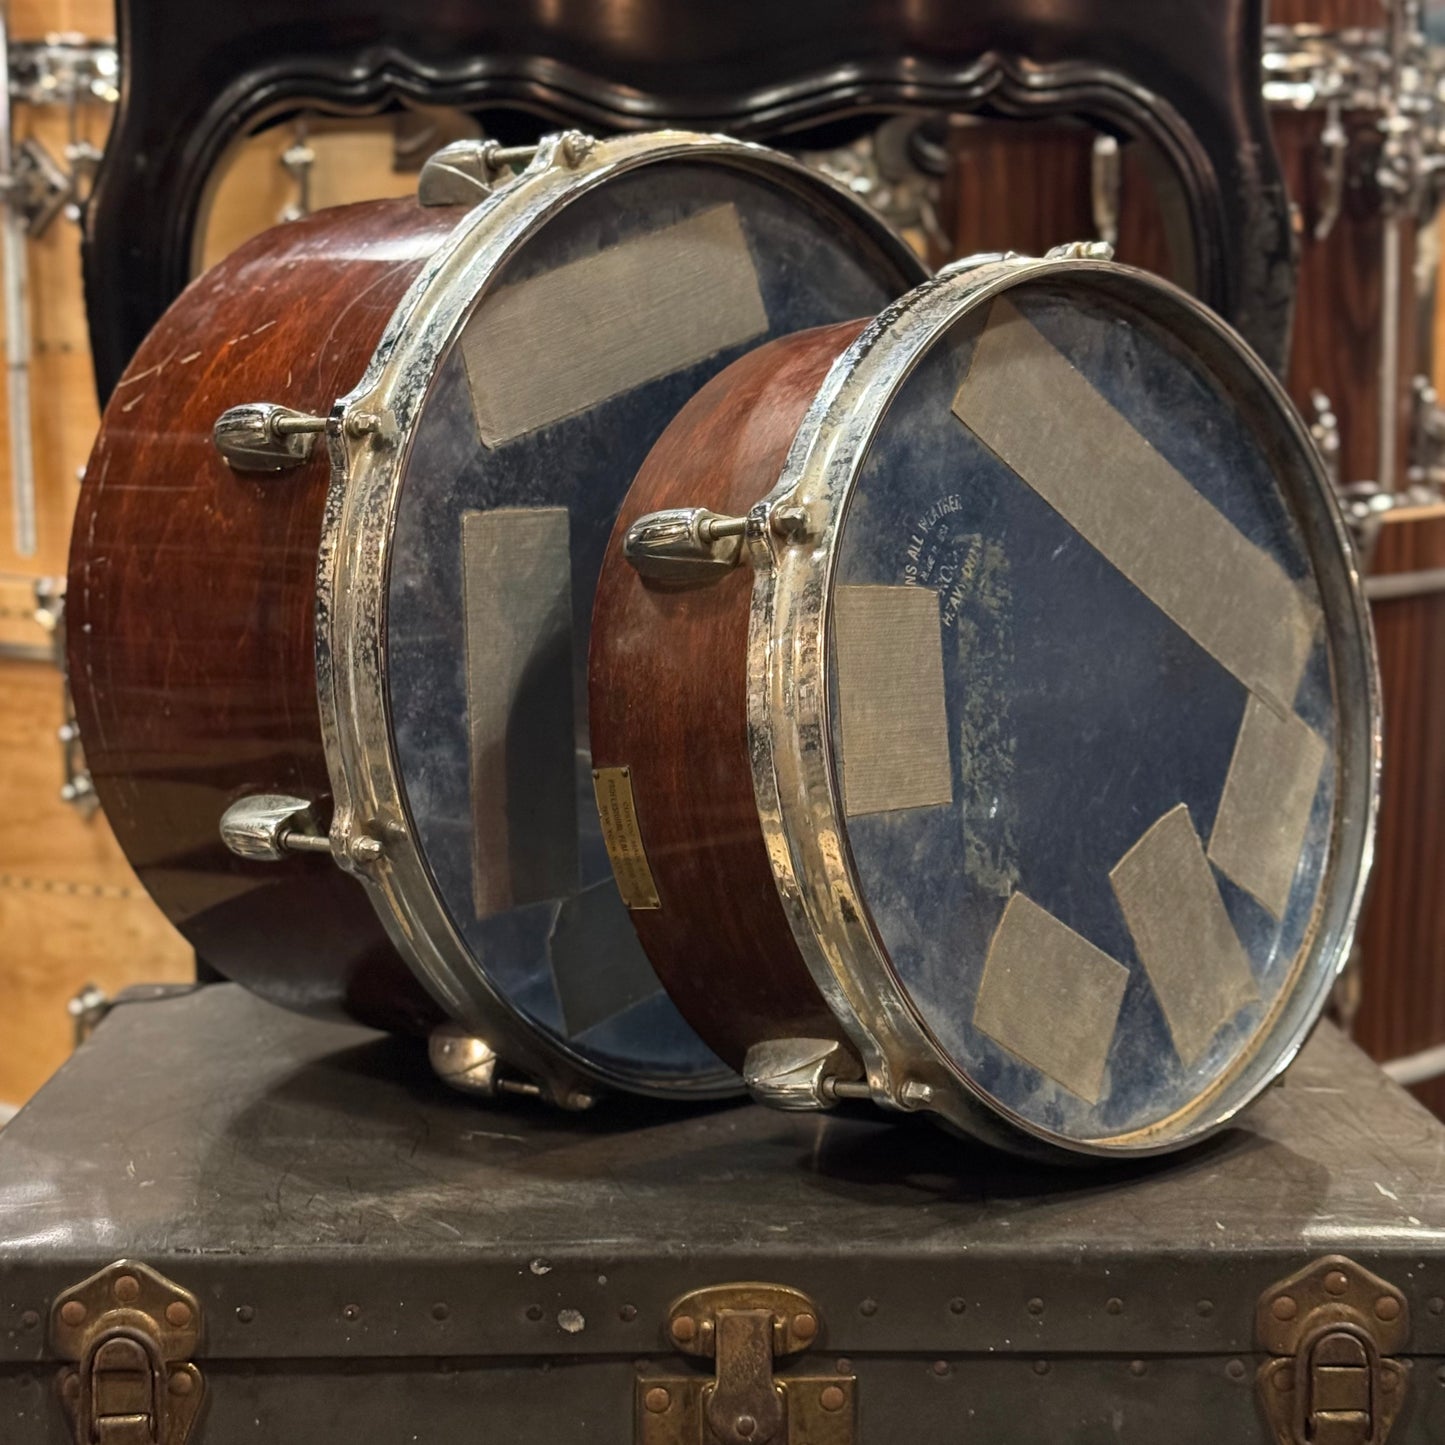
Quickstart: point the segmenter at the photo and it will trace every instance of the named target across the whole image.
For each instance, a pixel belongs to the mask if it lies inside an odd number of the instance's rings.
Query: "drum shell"
[[[652,964],[686,1020],[726,1062],[740,1069],[749,1046],[774,1037],[843,1038],[795,944],[766,851],[753,784],[747,717],[747,653],[754,576],[746,562],[704,585],[680,587],[643,580],[624,558],[621,544],[630,525],[649,512],[696,505],[724,514],[743,514],[773,489],[803,417],[830,367],[866,324],[862,320],[785,336],[737,360],[697,393],[660,437],[635,479],[612,535],[594,603],[589,675],[591,741],[594,767],[629,767],[641,839],[662,906],[631,911],[632,920]]]
[[[210,440],[214,421],[228,406],[264,400],[321,415],[360,378],[394,309],[425,261],[454,227],[460,212],[389,200],[326,211],[260,235],[188,287],[138,351],[107,407],[79,499],[69,570],[69,662],[79,724],[97,792],[130,863],[161,908],[211,967],[280,1003],[310,1011],[343,1011],[364,1022],[392,1028],[424,1028],[436,1010],[391,945],[361,886],[324,855],[294,855],[272,864],[245,861],[228,852],[217,831],[224,808],[247,793],[285,793],[312,800],[323,828],[330,817],[330,784],[318,710],[314,656],[316,572],[330,473],[324,438],[299,468],[277,473],[237,473],[225,463]]]

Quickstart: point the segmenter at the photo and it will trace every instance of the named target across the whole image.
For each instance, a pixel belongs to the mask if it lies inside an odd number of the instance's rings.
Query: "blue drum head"
[[[478,991],[498,998],[573,1060],[618,1086],[674,1093],[736,1085],[733,1077],[683,1022],[653,974],[620,900],[600,833],[588,748],[586,664],[593,594],[607,541],[629,484],[659,434],[693,392],[742,353],[778,335],[876,312],[923,273],[858,203],[760,152],[727,155],[669,156],[593,181],[525,230],[482,290],[472,314],[440,357],[406,445],[390,549],[385,622],[386,702],[407,824],[448,920],[474,968]]]
[[[1371,814],[1371,767],[1341,765],[1342,747],[1369,752],[1367,728],[1343,727],[1336,583],[1351,572],[1311,460],[1288,409],[1216,325],[1207,346],[1184,338],[1170,308],[1131,303],[1129,283],[1095,286],[1057,276],[1022,282],[967,306],[927,344],[878,419],[838,522],[828,615],[827,752],[845,827],[848,865],[892,988],[965,1090],[1031,1134],[1068,1145],[1149,1149],[1184,1136],[1243,1075],[1287,1060],[1316,1013],[1346,946],[1367,844],[1341,848],[1342,817]],[[1357,718],[1368,694],[1368,629],[1345,644],[1363,673]]]

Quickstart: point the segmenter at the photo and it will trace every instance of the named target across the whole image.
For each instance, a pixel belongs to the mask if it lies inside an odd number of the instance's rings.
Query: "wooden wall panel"
[[[34,618],[34,580],[64,575],[79,478],[99,424],[80,281],[79,228],[63,216],[28,244],[32,425],[39,535],[36,555],[22,558],[14,548],[8,398],[0,387],[0,648],[10,654],[0,659],[0,815],[0,1104],[19,1104],[60,1064],[71,1045],[66,1003],[87,982],[111,993],[137,982],[186,980],[195,973],[192,953],[136,880],[102,815],[87,819],[59,798],[63,767],[56,731],[62,720],[61,674],[44,656],[52,638]],[[205,259],[208,264],[274,222],[298,194],[279,157],[295,136],[289,126],[245,141],[230,158],[213,195]],[[322,120],[311,125],[313,208],[413,190],[416,175],[395,172],[390,120],[340,123]],[[21,39],[68,31],[99,39],[113,34],[113,10],[104,0],[11,0],[12,34]],[[59,161],[70,135],[65,110],[18,105],[15,126],[17,141],[33,135]],[[95,145],[103,144],[110,117],[107,107],[83,107],[81,133]],[[38,659],[16,660],[16,647]]]
[[[62,719],[60,677],[51,663],[0,660],[0,913],[0,1102],[21,1103],[63,1060],[71,1044],[66,1002],[87,982],[110,992],[143,981],[182,981],[194,975],[191,951],[140,887],[101,815],[87,820],[60,799],[61,760],[55,733]]]
[[[296,138],[293,127],[284,126],[244,140],[221,164],[208,205],[201,249],[200,269],[207,269],[253,236],[275,223],[297,199],[297,184],[284,168],[281,157]],[[397,171],[394,165],[393,121],[387,117],[352,121],[310,120],[306,140],[315,157],[310,180],[310,205],[315,210],[359,200],[413,194],[417,175]]]

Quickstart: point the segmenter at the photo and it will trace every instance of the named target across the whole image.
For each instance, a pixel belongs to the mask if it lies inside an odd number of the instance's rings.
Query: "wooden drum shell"
[[[613,532],[594,604],[589,671],[590,728],[594,767],[629,767],[640,833],[661,906],[630,913],[644,949],[682,1015],[721,1058],[739,1069],[751,1044],[774,1038],[842,1039],[838,1025],[811,978],[784,912],[764,842],[753,784],[747,717],[747,651],[754,576],[747,561],[706,585],[682,587],[643,580],[622,555],[626,529],[649,512],[696,505],[724,514],[744,514],[774,488],[800,424],[831,365],[867,324],[863,319],[782,337],[734,362],[698,392],[662,434],[636,477]]]
[[[390,943],[361,885],[324,855],[295,855],[273,864],[245,861],[228,852],[217,831],[224,808],[247,793],[286,793],[314,801],[323,826],[329,815],[330,786],[318,709],[314,655],[316,574],[330,470],[323,437],[304,466],[280,473],[234,473],[211,443],[212,424],[230,406],[263,400],[322,415],[359,380],[393,312],[422,265],[455,225],[458,212],[387,200],[323,212],[258,236],[191,285],[168,311],[132,361],[106,409],[78,504],[69,569],[69,665],[80,729],[99,797],[125,853],[157,903],[209,966],[282,1004],[311,1011],[341,1010],[365,1022],[393,1028],[423,1028],[437,1012]]]

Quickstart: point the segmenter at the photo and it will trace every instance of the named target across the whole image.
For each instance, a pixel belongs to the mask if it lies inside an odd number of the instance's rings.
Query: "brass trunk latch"
[[[1258,1370],[1258,1393],[1278,1445],[1383,1445],[1404,1400],[1409,1365],[1391,1357],[1403,1349],[1409,1334],[1408,1304],[1401,1291],[1346,1257],[1328,1255],[1264,1291],[1257,1309],[1256,1332],[1260,1346],[1274,1356]]]
[[[144,1264],[122,1259],[57,1297],[52,1309],[49,1332],[55,1353],[74,1363],[63,1370],[58,1381],[61,1401],[76,1445],[184,1445],[199,1412],[205,1390],[200,1372],[190,1360],[199,1341],[201,1314],[195,1297]]]
[[[699,1289],[680,1298],[670,1309],[665,1331],[670,1344],[685,1354],[715,1361],[713,1374],[639,1378],[636,1390],[636,1438],[640,1445],[838,1445],[852,1445],[856,1437],[856,1378],[850,1375],[776,1377],[774,1365],[817,1344],[821,1330],[820,1314],[808,1296],[787,1287],[760,1283],[738,1283]]]

